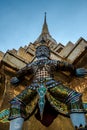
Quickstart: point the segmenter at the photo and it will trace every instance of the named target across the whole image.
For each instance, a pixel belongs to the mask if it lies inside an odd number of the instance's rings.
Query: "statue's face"
[[[42,46],[38,46],[36,49],[36,57],[38,58],[45,57],[49,58],[50,56],[50,51],[48,47],[44,45],[40,45]]]

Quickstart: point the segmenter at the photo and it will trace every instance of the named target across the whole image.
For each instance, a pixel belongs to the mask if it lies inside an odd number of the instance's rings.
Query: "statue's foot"
[[[79,129],[76,125],[75,130],[87,130],[87,126],[83,127],[84,126],[80,125]]]

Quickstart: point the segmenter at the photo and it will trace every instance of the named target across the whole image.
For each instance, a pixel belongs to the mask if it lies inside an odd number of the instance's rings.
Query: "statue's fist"
[[[19,79],[16,77],[14,77],[10,80],[11,84],[15,85],[15,84],[19,83]]]
[[[83,68],[80,68],[76,69],[76,76],[81,77],[85,76],[87,73],[87,69]]]

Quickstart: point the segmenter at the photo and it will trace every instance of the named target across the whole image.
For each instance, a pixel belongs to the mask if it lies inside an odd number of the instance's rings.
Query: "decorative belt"
[[[48,77],[46,78],[42,78],[34,80],[32,84],[27,88],[29,88],[33,90],[36,90],[39,96],[38,107],[39,105],[41,120],[43,116],[43,114],[45,103],[45,96],[48,89],[56,86],[60,84],[61,83],[56,81],[52,78]]]

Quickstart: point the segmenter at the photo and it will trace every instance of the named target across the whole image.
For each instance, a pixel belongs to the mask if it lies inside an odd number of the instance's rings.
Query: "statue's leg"
[[[25,109],[27,104],[32,102],[32,100],[34,100],[37,94],[37,92],[28,88],[27,88],[21,92],[22,93],[18,95],[10,101],[11,106],[10,107],[10,112],[9,116],[10,124],[10,130],[22,130],[22,126],[24,121],[27,117],[26,109]],[[30,106],[31,112],[33,111],[35,106],[30,105],[32,106]]]
[[[75,91],[70,88],[65,86],[62,84],[59,85],[49,89],[48,91],[50,92],[50,93],[55,99],[60,101],[66,104],[67,104],[68,108],[69,108],[70,116],[72,123],[74,127],[78,127],[78,129],[81,125],[81,127],[85,127],[86,125],[86,120],[83,107],[81,98],[82,96],[81,94]]]

